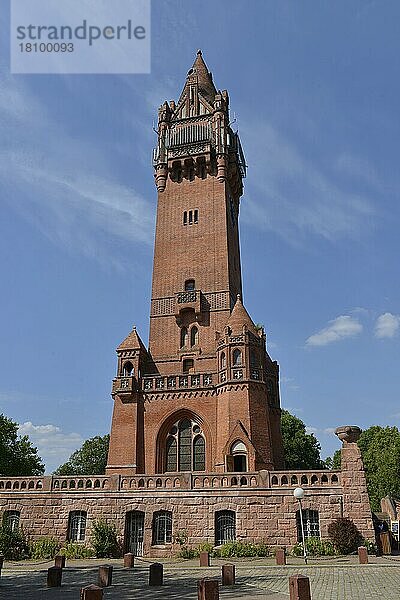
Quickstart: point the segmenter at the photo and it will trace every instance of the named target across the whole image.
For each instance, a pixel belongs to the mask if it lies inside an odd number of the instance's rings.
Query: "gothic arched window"
[[[241,366],[242,364],[242,353],[239,349],[235,349],[233,352],[233,366]]]
[[[198,345],[198,341],[199,335],[198,328],[195,326],[194,325],[191,329],[190,333],[191,339],[191,347],[196,346]]]
[[[193,467],[194,471],[205,471],[205,442],[204,438],[199,434],[194,440],[193,445]]]
[[[186,327],[182,327],[181,329],[180,336],[180,347],[182,348],[187,346],[188,338],[188,331]]]
[[[221,355],[221,369],[225,369],[226,367],[226,356],[224,352]]]
[[[167,438],[166,451],[166,471],[176,471],[177,459],[177,441],[174,437],[170,436]]]
[[[134,369],[133,364],[129,361],[128,361],[124,363],[123,368],[123,372],[124,376],[130,376],[134,374]]]
[[[200,425],[192,420],[186,418],[179,421],[172,426],[167,436],[165,450],[165,472],[184,471],[205,471],[205,440]]]

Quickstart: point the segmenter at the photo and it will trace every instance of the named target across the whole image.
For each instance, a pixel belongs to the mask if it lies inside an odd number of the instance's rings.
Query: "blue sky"
[[[241,207],[241,236],[244,303],[255,321],[265,324],[270,354],[281,363],[281,403],[315,431],[326,456],[340,446],[331,429],[339,425],[399,425],[400,288],[399,279],[399,109],[400,3],[392,1],[338,1],[152,0],[152,70],[150,75],[109,76],[9,75],[8,29],[9,16],[6,3],[2,2],[0,56],[0,280],[2,284],[0,323],[0,411],[17,420],[38,446],[50,472],[88,437],[108,432],[112,410],[110,389],[116,366],[114,349],[136,323],[143,340],[147,341],[156,196],[151,165],[151,151],[155,138],[152,128],[158,106],[166,99],[177,98],[199,47],[219,89],[228,89],[249,167]]]

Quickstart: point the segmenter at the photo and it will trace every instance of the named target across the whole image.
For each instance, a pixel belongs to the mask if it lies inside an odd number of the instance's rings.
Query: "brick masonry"
[[[112,390],[114,406],[106,477],[0,479],[0,510],[19,510],[21,525],[32,538],[53,534],[61,541],[67,540],[69,511],[87,511],[86,540],[90,539],[92,521],[100,517],[115,524],[126,551],[126,521],[129,511],[144,512],[143,553],[152,556],[172,555],[178,548],[174,542],[152,547],[153,513],[162,510],[172,513],[172,539],[180,532],[187,531],[189,545],[215,541],[215,514],[226,509],[236,512],[236,539],[289,547],[297,542],[295,487],[302,484],[306,492],[302,508],[318,511],[321,536],[326,538],[329,521],[345,514],[352,518],[366,537],[373,539],[373,530],[360,451],[354,441],[345,440],[342,452],[342,472],[282,472],[284,461],[280,426],[279,365],[267,353],[264,329],[256,327],[243,305],[238,220],[245,165],[239,139],[230,126],[228,93],[217,91],[199,51],[178,102],[164,103],[159,110],[158,143],[154,156],[155,179],[158,193],[149,348],[145,346],[134,328],[117,349],[118,363]],[[181,468],[188,446],[180,441],[180,424],[191,420],[190,463]],[[177,451],[174,469],[167,460],[168,444],[175,439]],[[197,438],[203,446],[196,468],[194,444]],[[234,455],[235,447],[240,447],[240,455]]]

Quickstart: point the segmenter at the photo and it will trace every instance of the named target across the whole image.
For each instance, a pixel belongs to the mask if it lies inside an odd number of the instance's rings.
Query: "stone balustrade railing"
[[[267,489],[276,488],[293,488],[299,486],[307,488],[341,487],[340,471],[261,471],[257,472],[208,474],[198,473],[183,473],[156,475],[144,475],[124,476],[120,475],[104,476],[54,476],[32,477],[0,478],[0,494],[18,492],[34,493],[41,492],[71,492],[140,491],[152,489],[176,489],[189,490],[239,488]]]

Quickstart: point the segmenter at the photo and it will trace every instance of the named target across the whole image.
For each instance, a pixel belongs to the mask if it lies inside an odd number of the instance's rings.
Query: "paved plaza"
[[[272,559],[252,559],[214,560],[211,567],[200,568],[197,561],[164,560],[164,587],[148,587],[148,569],[151,559],[137,559],[135,568],[131,570],[123,569],[121,560],[104,561],[100,560],[69,561],[63,573],[63,584],[61,588],[47,589],[46,584],[47,568],[54,563],[42,561],[17,563],[5,563],[0,583],[0,598],[10,600],[19,599],[34,600],[79,599],[79,588],[96,582],[98,565],[107,563],[114,565],[113,586],[105,589],[104,596],[105,600],[121,600],[161,598],[189,600],[197,598],[197,580],[203,577],[219,578],[222,564],[228,562],[235,563],[237,584],[233,587],[221,587],[221,599],[226,600],[288,600],[288,576],[299,572],[310,577],[313,600],[374,600],[378,599],[395,600],[400,599],[400,557],[370,558],[370,564],[359,566],[356,557],[338,558],[312,559],[307,567],[300,559],[290,558],[286,567],[276,567]]]

